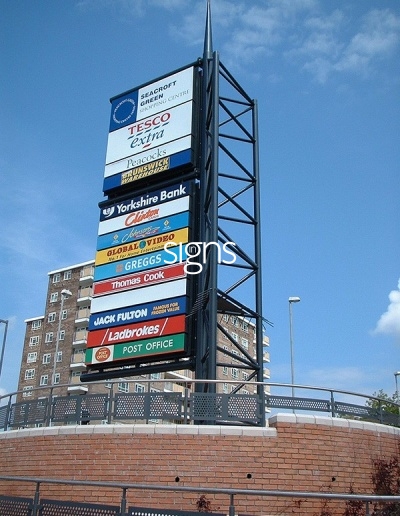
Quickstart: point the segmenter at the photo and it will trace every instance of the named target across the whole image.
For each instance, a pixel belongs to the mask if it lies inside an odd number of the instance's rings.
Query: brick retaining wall
[[[400,429],[382,425],[334,418],[281,414],[270,418],[268,428],[182,425],[96,425],[25,429],[0,433],[0,470],[2,475],[121,482],[148,484],[233,488],[348,493],[351,486],[356,494],[372,494],[371,474],[373,460],[386,459],[398,454]],[[236,512],[254,515],[321,514],[323,502],[317,500],[275,499],[236,495],[235,502]],[[195,493],[182,493],[128,490],[128,505],[148,507],[195,510],[198,497]],[[117,490],[42,484],[40,496],[49,498],[113,504],[119,504],[121,492]],[[35,486],[31,484],[0,482],[0,494],[32,496]],[[228,513],[229,497],[225,495],[207,495],[215,511]],[[344,515],[344,502],[327,502],[332,515]]]

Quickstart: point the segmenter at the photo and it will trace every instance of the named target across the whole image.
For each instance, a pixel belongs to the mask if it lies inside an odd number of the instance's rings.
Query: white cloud
[[[389,300],[390,302],[387,309],[385,313],[383,313],[377,323],[376,327],[373,332],[375,334],[383,334],[392,335],[396,337],[396,339],[400,341],[400,279],[399,281],[397,290],[392,290],[389,294]]]

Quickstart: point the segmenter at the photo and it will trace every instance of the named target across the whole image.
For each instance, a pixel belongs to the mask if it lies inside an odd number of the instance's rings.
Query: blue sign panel
[[[168,317],[185,313],[186,309],[187,299],[185,295],[179,297],[171,298],[160,301],[154,301],[144,304],[136,305],[98,313],[91,315],[89,321],[89,331],[131,323]]]
[[[157,251],[143,255],[98,266],[95,267],[94,278],[95,282],[132,273],[150,269],[184,261],[187,259],[186,248],[186,244],[173,247],[169,247],[167,250]]]
[[[154,175],[186,165],[192,164],[193,158],[191,149],[186,150],[178,153],[137,167],[105,178],[103,184],[103,190],[105,193],[115,188],[132,183],[138,180],[150,177]]]
[[[158,235],[185,227],[189,226],[189,211],[147,222],[133,227],[126,227],[120,230],[99,236],[97,242],[97,250],[100,250],[124,244],[133,242],[140,239],[146,238],[151,236]]]

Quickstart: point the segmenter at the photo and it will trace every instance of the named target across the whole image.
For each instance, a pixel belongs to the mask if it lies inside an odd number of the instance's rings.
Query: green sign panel
[[[127,359],[133,359],[148,356],[181,352],[185,350],[185,333],[167,336],[112,345],[86,349],[86,364],[88,365],[105,363]]]

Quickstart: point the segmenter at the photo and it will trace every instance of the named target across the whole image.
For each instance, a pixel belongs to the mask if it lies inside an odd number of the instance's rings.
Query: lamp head
[[[61,291],[61,295],[65,298],[68,298],[72,296],[72,292],[66,289],[64,289]]]
[[[289,297],[289,300],[288,298],[289,303],[295,303],[300,302],[300,297]]]

